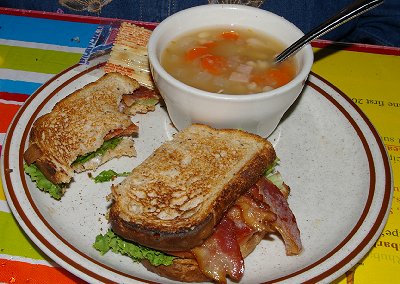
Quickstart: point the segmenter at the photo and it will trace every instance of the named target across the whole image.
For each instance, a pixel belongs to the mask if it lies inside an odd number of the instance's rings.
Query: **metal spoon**
[[[383,0],[357,0],[342,10],[337,14],[320,25],[313,29],[298,40],[286,49],[275,58],[275,63],[279,63],[283,61],[298,51],[303,47],[314,39],[319,37],[352,19],[378,6],[384,2]]]

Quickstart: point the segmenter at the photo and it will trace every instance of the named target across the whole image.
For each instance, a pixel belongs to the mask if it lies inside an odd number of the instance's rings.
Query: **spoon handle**
[[[294,53],[313,40],[319,37],[352,19],[376,7],[384,2],[383,0],[357,0],[342,10],[337,14],[310,31],[286,49],[275,58],[275,63],[281,62]]]

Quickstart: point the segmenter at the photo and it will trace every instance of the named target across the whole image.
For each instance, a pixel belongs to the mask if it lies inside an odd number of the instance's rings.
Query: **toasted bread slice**
[[[155,86],[151,76],[148,58],[147,46],[151,33],[151,31],[147,29],[128,22],[122,22],[112,48],[109,59],[104,67],[104,72],[117,72],[131,77],[138,81],[141,85],[151,89],[155,89]]]
[[[211,281],[206,275],[202,273],[196,259],[190,258],[178,258],[173,261],[173,264],[168,266],[162,265],[156,266],[152,265],[149,261],[141,261],[142,265],[148,270],[161,276],[172,280],[184,282],[207,282]]]
[[[28,149],[24,152],[24,158],[28,164],[35,163],[38,167],[49,180],[57,184],[70,182],[74,172],[72,164],[78,157],[97,150],[104,142],[106,137],[118,130],[118,133],[127,134],[137,131],[137,127],[132,122],[129,116],[120,112],[118,108],[123,95],[131,93],[140,86],[133,78],[116,73],[108,73],[99,79],[74,92],[56,104],[51,112],[40,117],[35,122],[31,130]],[[133,146],[133,141],[126,141],[115,151],[108,151],[103,159],[99,163],[80,167],[78,171],[94,168],[114,157],[123,155],[132,156],[136,153]]]
[[[159,102],[161,98],[151,76],[147,48],[148,41],[151,35],[151,31],[147,29],[128,22],[122,22],[112,48],[109,58],[104,67],[104,72],[118,72],[137,80],[142,87],[132,96],[125,96],[123,112],[130,115],[134,115],[138,113],[147,113],[155,110],[155,105]]]
[[[121,183],[112,187],[113,202],[110,212],[110,219],[114,231],[121,236],[146,246],[165,251],[184,251],[199,245],[213,232],[213,228],[221,219],[226,211],[235,203],[236,199],[251,187],[263,174],[265,169],[274,162],[276,155],[272,145],[266,140],[258,136],[238,130],[217,130],[205,125],[195,124],[175,135],[174,139],[165,143],[140,165]]]

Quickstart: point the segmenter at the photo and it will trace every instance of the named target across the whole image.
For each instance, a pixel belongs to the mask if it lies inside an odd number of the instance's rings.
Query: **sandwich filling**
[[[97,236],[94,247],[104,255],[108,250],[130,256],[137,261],[148,260],[153,266],[164,265],[172,265],[175,258],[192,258],[196,260],[202,273],[208,278],[220,283],[226,283],[226,276],[238,282],[242,277],[244,272],[244,258],[251,253],[252,249],[269,233],[279,233],[284,241],[287,255],[298,255],[302,249],[300,234],[295,217],[288,205],[287,198],[289,194],[289,189],[283,182],[279,172],[273,172],[273,167],[266,171],[267,176],[263,177],[243,195],[233,205],[214,229],[213,234],[205,240],[203,244],[188,251],[162,253],[156,250],[149,259],[142,253],[135,253],[133,258],[126,250],[116,249],[115,235],[111,230],[106,234]],[[119,247],[135,246],[135,251],[144,247],[118,237]],[[155,254],[158,260],[154,261]]]
[[[122,148],[126,148],[126,144],[130,145],[132,142],[132,148],[133,146],[132,141],[127,140],[122,137],[113,137],[112,139],[106,140],[100,148],[95,151],[82,156],[79,156],[71,165],[77,172],[92,168],[96,168],[103,163],[107,156],[117,156],[118,154],[122,155],[122,152],[131,152],[131,149],[125,149],[125,151],[119,150],[118,152],[118,147]],[[33,182],[35,182],[37,187],[41,190],[50,194],[54,199],[59,200],[61,199],[65,192],[66,184],[61,182],[60,184],[54,183],[47,178],[37,166],[33,161],[30,165],[24,163],[24,170],[30,177]]]
[[[242,278],[244,270],[244,258],[252,251],[247,251],[246,245],[255,238],[261,240],[266,234],[273,233],[279,233],[284,241],[287,255],[295,255],[299,254],[302,248],[300,237],[300,233],[294,216],[288,205],[286,198],[276,185],[266,178],[261,178],[249,191],[238,199],[236,203],[227,213],[216,227],[214,233],[200,246],[195,248],[190,251],[198,263],[201,270],[207,277],[221,283],[226,283],[226,278],[227,274],[232,280],[238,281]]]
[[[120,110],[124,113],[131,115],[134,115],[138,113],[146,113],[150,111],[155,111],[155,105],[159,102],[159,97],[158,93],[154,90],[143,86],[141,86],[132,94],[126,94],[122,96],[122,100],[120,106]]]
[[[213,280],[225,284],[227,277],[238,282],[242,277],[244,272],[244,259],[268,233],[279,233],[285,243],[287,255],[297,255],[301,250],[300,234],[294,216],[286,200],[289,193],[289,187],[285,185],[279,175],[274,169],[277,162],[276,153],[271,143],[260,137],[243,131],[232,129],[217,129],[201,124],[194,124],[174,135],[172,140],[165,142],[138,166],[134,168],[129,176],[120,183],[112,186],[112,203],[109,213],[109,219],[114,233],[127,240],[177,257],[171,266],[152,266],[145,260],[141,263],[149,270],[174,280],[197,281]],[[184,271],[195,271],[196,277],[189,278]]]

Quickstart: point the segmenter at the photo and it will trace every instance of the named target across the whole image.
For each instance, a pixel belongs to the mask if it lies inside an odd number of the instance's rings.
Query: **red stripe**
[[[21,102],[25,102],[25,101],[29,96],[29,95],[17,93],[1,92],[0,93],[0,99],[2,99],[10,101]]]
[[[23,262],[4,259],[0,259],[0,283],[34,283],[51,284],[56,283],[65,284],[86,283],[80,279],[63,269],[59,267],[52,267],[40,264],[32,264]]]
[[[10,125],[13,118],[19,109],[20,107],[20,105],[10,104],[4,104],[0,103],[0,111],[1,115],[0,124],[0,133],[5,133]]]
[[[312,46],[318,48],[332,48],[340,50],[354,51],[359,52],[365,52],[377,54],[392,55],[400,56],[400,48],[396,47],[385,46],[365,44],[353,43],[338,42],[334,42],[327,40],[319,40],[312,41]]]

